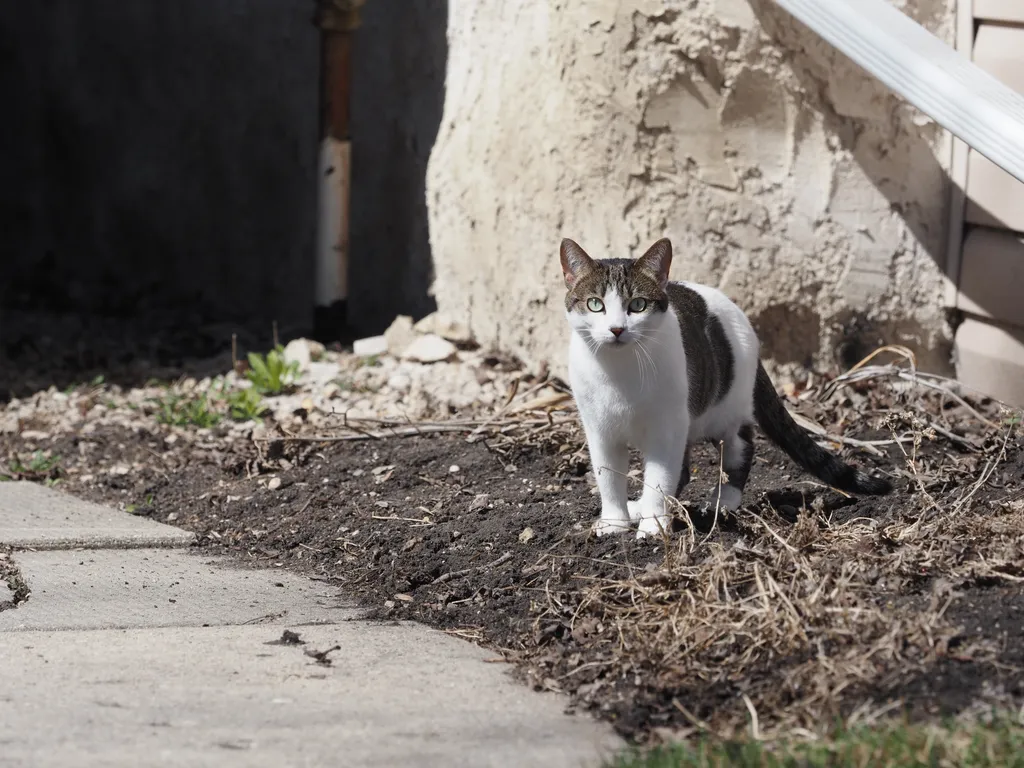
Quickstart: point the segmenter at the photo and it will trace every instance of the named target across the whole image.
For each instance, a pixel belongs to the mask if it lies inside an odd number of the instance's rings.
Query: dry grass
[[[582,703],[602,707],[619,695],[633,711],[670,702],[688,725],[673,736],[702,732],[725,738],[747,733],[756,739],[817,734],[841,721],[849,727],[874,723],[902,706],[900,686],[944,658],[997,666],[998,649],[990,642],[968,639],[947,613],[959,590],[977,584],[1024,581],[1024,504],[1015,468],[1005,467],[1008,446],[1016,446],[1016,416],[989,405],[987,416],[944,381],[930,376],[926,387],[912,386],[918,377],[911,367],[864,366],[828,385],[827,398],[820,389],[804,392],[798,400],[838,438],[849,423],[863,428],[865,412],[890,436],[870,444],[892,446],[903,461],[889,471],[907,488],[900,506],[878,506],[876,516],[840,520],[823,509],[820,497],[801,509],[794,524],[765,503],[739,514],[739,537],[698,537],[694,532],[665,539],[662,563],[619,579],[594,581],[581,573],[579,593],[549,594],[537,617],[537,627],[561,621],[566,629],[558,652],[535,647],[529,653],[546,653],[544,686],[573,691]]]
[[[725,739],[742,733],[756,739],[817,737],[840,721],[846,728],[869,726],[904,708],[900,687],[947,659],[1001,669],[994,643],[965,634],[949,612],[962,590],[983,584],[1015,584],[1024,580],[1024,493],[1020,485],[1020,414],[962,393],[950,380],[917,372],[910,351],[893,346],[879,351],[847,373],[818,385],[787,389],[790,408],[827,446],[870,461],[893,477],[899,492],[854,518],[824,504],[820,486],[803,478],[810,500],[793,515],[756,498],[736,519],[731,535],[698,535],[693,531],[665,538],[661,563],[633,571],[624,547],[620,579],[596,578],[581,563],[577,590],[545,591],[535,602],[534,641],[516,652],[540,687],[573,693],[577,703],[602,711],[629,712],[644,724],[626,731],[656,733],[662,721],[676,738],[700,732]],[[518,450],[541,449],[559,454],[559,471],[574,472],[586,464],[585,445],[562,384],[544,379],[511,391],[505,405],[489,418],[422,423],[344,420],[330,436],[281,434],[257,445],[261,461],[282,444],[381,439],[437,432],[462,432],[512,460]],[[902,362],[884,365],[875,361],[881,354],[895,354]],[[644,721],[644,712],[663,713],[670,709],[676,716]],[[672,499],[684,520],[686,509]]]

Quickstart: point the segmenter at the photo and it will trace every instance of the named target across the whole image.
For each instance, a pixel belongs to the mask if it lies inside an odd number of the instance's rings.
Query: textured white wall
[[[444,117],[428,168],[427,193],[435,271],[434,293],[442,312],[467,323],[483,342],[562,367],[565,336],[557,246],[562,236],[574,237],[595,257],[635,255],[657,237],[669,235],[675,244],[674,276],[719,286],[746,308],[761,332],[765,355],[778,363],[843,364],[882,340],[907,344],[921,352],[923,365],[937,370],[948,366],[948,336],[941,301],[947,195],[947,136],[927,118],[892,96],[842,56],[766,0],[509,0],[499,3],[451,0],[449,15],[449,55]],[[904,0],[896,5],[941,36],[951,41],[955,0]]]

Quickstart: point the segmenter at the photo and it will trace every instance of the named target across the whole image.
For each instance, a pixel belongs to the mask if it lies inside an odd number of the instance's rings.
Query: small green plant
[[[202,393],[191,397],[180,393],[169,392],[161,398],[153,401],[156,408],[156,418],[159,423],[175,426],[195,426],[201,428],[212,428],[220,422],[222,415],[214,409],[207,393]]]
[[[245,375],[259,394],[280,394],[293,386],[299,376],[299,366],[297,362],[288,363],[283,356],[284,349],[279,345],[263,356],[257,353],[249,353],[248,357],[249,367]]]
[[[70,395],[78,390],[87,388],[96,390],[97,389],[102,389],[105,383],[105,378],[102,374],[95,377],[87,384],[83,382],[73,382],[69,384],[64,388],[63,393],[66,395]]]
[[[125,508],[129,514],[133,514],[151,509],[152,509],[154,502],[154,494],[148,494],[142,504],[128,503]]]
[[[237,421],[258,420],[268,410],[259,392],[254,386],[246,389],[234,390],[228,393],[227,399],[230,417]]]
[[[55,485],[60,482],[60,458],[45,451],[35,451],[26,459],[15,454],[8,462],[6,470],[0,469],[0,481],[23,480],[41,482],[47,485]]]
[[[986,724],[937,726],[892,724],[837,731],[831,738],[813,742],[769,743],[751,740],[719,741],[709,738],[701,738],[690,744],[669,745],[645,752],[628,752],[609,765],[614,768],[863,768],[929,768],[948,765],[966,768],[1024,768],[1024,729],[1008,716]]]

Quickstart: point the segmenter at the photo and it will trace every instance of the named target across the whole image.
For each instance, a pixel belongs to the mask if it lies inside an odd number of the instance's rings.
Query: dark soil
[[[974,492],[970,506],[1012,528],[1021,516],[991,512],[1021,496],[1024,450],[1018,438],[1005,438],[1005,452],[997,457],[999,435],[966,435],[970,441],[924,440],[911,473],[895,445],[881,458],[858,453],[855,460],[893,475],[898,489],[889,497],[850,499],[819,487],[772,447],[761,442],[741,513],[681,551],[687,530],[669,540],[637,542],[631,535],[596,539],[588,529],[599,508],[584,464],[566,460],[582,443],[534,442],[526,445],[445,435],[330,443],[280,442],[259,460],[252,444],[200,450],[168,445],[162,433],[99,431],[85,438],[59,437],[50,448],[63,459],[65,490],[194,530],[204,550],[233,554],[256,565],[292,568],[330,581],[360,600],[374,617],[415,619],[495,648],[514,660],[533,686],[570,693],[575,706],[611,720],[624,735],[643,740],[659,732],[705,724],[720,731],[747,718],[743,695],[757,708],[763,727],[809,711],[839,715],[884,707],[897,698],[911,717],[958,713],[981,702],[1012,703],[1024,698],[1024,558],[1016,571],[986,549],[989,533],[967,534],[976,521],[961,500],[994,457],[1000,464]],[[766,613],[760,630],[744,640],[743,620],[693,645],[689,626],[666,636],[671,613],[693,597],[696,612],[704,601],[740,610],[751,580],[727,584],[719,574],[744,574],[752,562],[754,575],[772,574],[779,587],[771,609],[792,601],[803,640],[761,640],[778,622]],[[820,572],[847,611],[873,613],[875,623],[840,626],[797,598],[796,574],[787,587],[787,560],[800,552],[793,574]],[[705,452],[685,496],[702,500],[718,470],[717,453]],[[963,521],[925,537],[902,536],[922,521],[939,526],[936,509],[958,509]],[[144,468],[131,475],[106,474],[104,468],[137,461]],[[21,448],[16,437],[0,437],[0,454]],[[964,545],[951,543],[961,524],[967,532]],[[1024,540],[1008,527],[1007,547]],[[651,621],[655,607],[667,617]]]

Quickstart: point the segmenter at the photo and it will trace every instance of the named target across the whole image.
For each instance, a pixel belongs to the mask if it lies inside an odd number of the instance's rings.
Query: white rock
[[[313,362],[308,365],[305,378],[314,388],[320,388],[337,379],[342,373],[341,366],[335,362],[324,361],[322,362]]]
[[[417,335],[414,329],[411,317],[403,315],[399,315],[393,322],[384,334],[387,344],[388,352],[393,355],[398,356],[417,339]]]
[[[353,348],[353,352],[356,356],[363,357],[369,357],[382,355],[388,353],[388,341],[386,336],[381,335],[360,339],[354,342]]]
[[[398,392],[407,392],[411,385],[411,380],[408,375],[400,373],[395,373],[390,376],[387,381],[387,386]]]
[[[472,337],[468,327],[456,321],[441,316],[437,311],[428,315],[415,324],[414,329],[421,334],[434,334],[456,343],[467,343],[472,341]]]
[[[297,363],[302,371],[307,369],[313,360],[322,357],[325,352],[324,346],[318,342],[302,338],[291,340],[284,349],[283,356],[287,363]]]
[[[418,338],[403,351],[401,355],[402,359],[425,363],[434,363],[449,360],[456,355],[457,349],[452,343],[436,335],[430,334]]]

